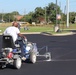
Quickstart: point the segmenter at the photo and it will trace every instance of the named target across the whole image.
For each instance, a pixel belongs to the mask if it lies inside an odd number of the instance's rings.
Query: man
[[[27,38],[19,32],[21,31],[18,29],[18,23],[17,22],[13,22],[12,26],[7,28],[6,29],[3,33],[3,35],[6,35],[7,34],[12,36],[14,42],[16,42],[16,40],[18,39],[18,35],[19,36],[25,39]],[[25,50],[23,43],[22,42],[20,43],[21,49],[21,53],[22,57],[23,57],[22,59],[24,60],[27,59],[22,56],[24,56],[24,48]]]

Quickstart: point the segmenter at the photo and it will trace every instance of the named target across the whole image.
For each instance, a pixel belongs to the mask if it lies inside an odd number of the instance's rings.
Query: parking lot
[[[0,69],[0,74],[3,75],[10,75],[8,74],[15,75],[26,75],[24,74],[29,75],[76,75],[76,34],[72,35],[64,36],[54,36],[50,35],[50,36],[39,34],[25,34],[26,38],[27,36],[28,41],[30,41],[36,43],[37,43],[37,47],[40,48],[46,46],[48,47],[48,50],[51,54],[51,61],[48,62],[48,61],[39,60],[34,64],[29,63],[25,62],[23,62],[21,69],[17,70],[9,67],[9,66],[4,69]],[[1,48],[1,41],[0,43],[0,50]],[[3,36],[0,36],[0,40],[1,38]]]

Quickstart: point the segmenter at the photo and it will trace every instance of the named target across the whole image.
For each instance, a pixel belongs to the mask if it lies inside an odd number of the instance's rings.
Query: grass
[[[49,27],[51,26],[42,26],[44,27],[38,26],[29,26],[29,30],[24,30],[24,28],[21,28],[21,32],[49,32],[53,29]]]
[[[38,26],[28,26],[29,30],[24,30],[24,26],[25,26],[27,25],[22,25],[21,29],[19,30],[22,32],[26,32],[24,33],[31,32],[47,32],[53,34],[58,34],[55,32],[54,31],[54,25],[50,25]],[[70,24],[69,28],[66,27],[66,25],[62,24],[60,26],[60,30],[63,31],[58,33],[65,33],[69,32],[69,30],[76,30],[76,24]],[[2,30],[2,32],[0,32],[1,33],[3,33],[6,28],[12,25],[10,24],[12,23],[4,23],[0,24],[0,30]]]

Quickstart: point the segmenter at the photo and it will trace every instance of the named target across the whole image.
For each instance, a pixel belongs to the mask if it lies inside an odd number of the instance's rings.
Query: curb
[[[76,34],[75,32],[74,32],[62,33],[52,34],[44,32],[40,34],[43,34],[41,35],[53,36],[63,36],[72,35]]]
[[[76,34],[75,32],[67,32],[69,33],[65,33],[57,34],[51,34],[54,36],[63,36],[72,35]]]
[[[24,33],[20,33],[23,34],[40,34],[42,32],[26,32]]]
[[[26,32],[24,33],[20,33],[23,34],[40,34],[50,36],[63,36],[72,35],[76,34],[75,32],[62,33],[52,34],[45,32],[27,32],[29,33]],[[3,34],[1,33],[0,33],[1,36]]]

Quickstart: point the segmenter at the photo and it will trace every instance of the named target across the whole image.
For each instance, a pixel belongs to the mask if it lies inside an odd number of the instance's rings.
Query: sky
[[[42,7],[48,6],[48,4],[52,2],[55,3],[56,3],[56,0],[0,0],[0,13],[9,13],[15,11],[17,11],[21,14],[26,14],[35,10],[36,7],[41,7],[44,8]],[[75,11],[76,13],[76,7],[75,9],[76,4],[76,0],[69,0],[69,3],[70,11]],[[64,12],[64,9],[66,5],[66,1],[68,0],[57,0],[57,4],[60,6],[62,11]]]

